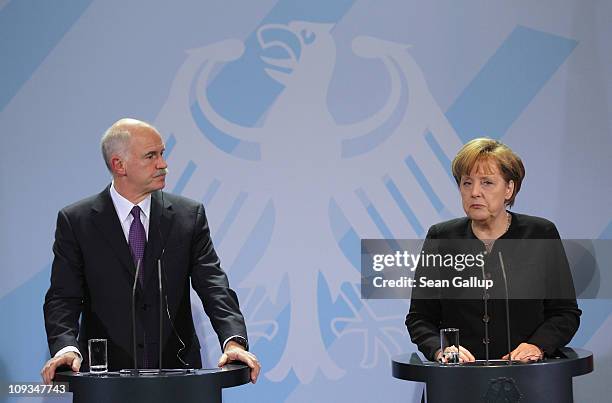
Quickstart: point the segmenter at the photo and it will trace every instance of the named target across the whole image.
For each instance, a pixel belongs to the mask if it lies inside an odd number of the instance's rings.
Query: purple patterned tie
[[[146,238],[145,230],[140,218],[140,214],[141,210],[139,206],[134,206],[131,212],[133,220],[129,230],[128,242],[134,262],[135,266],[137,266],[140,260],[140,269],[138,278],[141,285],[143,285],[144,279],[143,260]]]
[[[142,287],[144,284],[144,265],[143,259],[146,240],[145,230],[140,218],[140,214],[141,210],[139,206],[134,206],[131,212],[133,219],[128,235],[129,245],[135,266],[137,266],[140,260],[140,267],[138,279]],[[143,336],[144,346],[144,353],[142,357],[142,368],[150,368],[153,362],[149,355],[149,349],[146,341],[147,337],[146,332]]]

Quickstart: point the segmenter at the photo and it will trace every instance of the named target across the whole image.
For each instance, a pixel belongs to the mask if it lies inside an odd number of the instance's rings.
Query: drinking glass
[[[89,339],[88,342],[89,360],[91,373],[105,373],[108,371],[107,360],[107,339]]]
[[[455,328],[445,328],[440,330],[440,344],[442,353],[441,358],[442,363],[451,365],[454,364],[459,364],[459,329]]]

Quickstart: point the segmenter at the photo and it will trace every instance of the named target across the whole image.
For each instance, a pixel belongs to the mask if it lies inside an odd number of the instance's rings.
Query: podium
[[[505,360],[490,360],[488,365],[483,361],[453,365],[445,365],[434,362],[423,361],[417,353],[399,355],[392,358],[392,376],[399,379],[426,383],[427,403],[453,402],[457,403],[494,402],[551,402],[560,403],[573,402],[573,389],[572,378],[589,373],[593,371],[593,354],[585,349],[561,348],[559,356],[532,363],[514,363],[510,365]]]
[[[230,364],[222,368],[191,370],[187,373],[172,372],[168,369],[167,372],[135,375],[116,372],[110,372],[103,374],[60,372],[55,375],[54,382],[67,382],[69,391],[73,393],[73,403],[127,402],[136,403],[186,402],[217,403],[222,403],[222,388],[234,387],[250,382],[250,371],[249,366]]]

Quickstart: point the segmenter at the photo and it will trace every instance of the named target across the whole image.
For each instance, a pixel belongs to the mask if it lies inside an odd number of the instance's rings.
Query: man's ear
[[[126,175],[126,171],[125,160],[119,156],[114,154],[111,158],[111,166],[113,174],[120,176],[124,176]]]

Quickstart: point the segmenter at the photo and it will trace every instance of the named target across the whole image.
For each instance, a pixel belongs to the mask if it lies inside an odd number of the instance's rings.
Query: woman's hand
[[[522,343],[510,353],[512,360],[524,362],[534,361],[538,361],[543,359],[544,354],[542,350],[537,346],[532,344],[526,343]],[[506,360],[509,359],[508,353],[501,358]]]
[[[475,362],[475,357],[467,349],[460,345],[458,350],[459,354],[459,363],[468,362]],[[448,361],[444,354],[443,355],[440,349],[436,354],[436,359],[438,362],[447,363]],[[445,349],[445,353],[457,352],[457,348],[454,346],[450,346]]]

